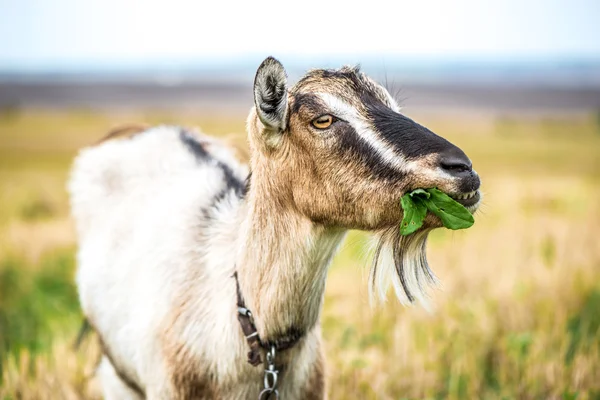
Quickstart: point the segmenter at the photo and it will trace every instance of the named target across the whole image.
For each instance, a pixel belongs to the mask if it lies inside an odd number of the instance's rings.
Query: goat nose
[[[454,176],[462,175],[463,173],[467,173],[472,171],[472,162],[466,155],[463,151],[458,148],[454,148],[441,154],[439,161],[441,168],[448,173]]]

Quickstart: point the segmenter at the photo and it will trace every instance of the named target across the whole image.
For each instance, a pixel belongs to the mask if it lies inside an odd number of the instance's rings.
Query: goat
[[[82,150],[75,161],[69,185],[79,241],[77,283],[83,312],[100,339],[104,353],[98,371],[106,399],[255,399],[262,390],[263,371],[246,362],[248,343],[253,340],[255,354],[279,371],[277,390],[284,399],[321,399],[326,397],[325,367],[319,323],[328,266],[347,230],[356,229],[374,232],[379,238],[369,284],[381,298],[392,284],[401,302],[426,301],[426,286],[436,280],[425,261],[426,234],[442,224],[436,216],[428,215],[421,229],[408,237],[398,234],[403,213],[398,200],[408,191],[418,188],[438,187],[474,212],[480,203],[480,181],[467,156],[459,148],[400,113],[399,106],[385,88],[354,67],[311,70],[288,90],[286,73],[280,62],[270,56],[258,68],[254,83],[254,105],[246,121],[251,155],[249,168],[237,161],[230,149],[216,139],[183,128],[168,126],[121,130],[92,147]],[[237,316],[247,317],[251,316],[241,330]],[[257,334],[244,334],[247,327],[255,327]]]

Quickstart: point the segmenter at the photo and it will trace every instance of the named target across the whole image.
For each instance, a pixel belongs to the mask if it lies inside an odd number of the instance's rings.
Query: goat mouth
[[[471,211],[477,208],[477,206],[481,199],[481,194],[479,190],[474,191],[454,194],[448,194],[450,197]]]

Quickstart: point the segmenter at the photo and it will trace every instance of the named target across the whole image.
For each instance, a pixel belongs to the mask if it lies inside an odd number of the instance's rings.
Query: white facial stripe
[[[354,128],[358,135],[374,149],[388,165],[400,171],[406,172],[412,170],[416,165],[412,167],[413,162],[407,161],[403,155],[399,154],[388,144],[381,140],[367,121],[361,117],[356,109],[341,99],[329,93],[319,93],[317,94],[328,107],[334,115],[348,122]]]
[[[351,124],[359,136],[367,142],[381,157],[388,165],[400,171],[405,172],[413,173],[418,171],[420,175],[432,179],[439,179],[440,177],[452,179],[452,177],[440,169],[435,169],[424,168],[414,161],[406,159],[403,155],[396,152],[389,144],[382,140],[367,121],[362,118],[356,109],[346,102],[331,94],[327,93],[319,93],[317,94],[327,105],[332,113]]]
[[[382,140],[369,123],[360,114],[355,108],[343,100],[329,93],[317,93],[323,102],[325,102],[333,114],[346,121],[354,128],[358,135],[376,151],[387,164],[393,168],[402,172],[409,173],[418,173],[422,177],[432,180],[438,180],[443,179],[449,181],[454,181],[454,178],[440,168],[425,168],[420,164],[413,160],[407,160],[404,156],[395,151],[389,144]]]

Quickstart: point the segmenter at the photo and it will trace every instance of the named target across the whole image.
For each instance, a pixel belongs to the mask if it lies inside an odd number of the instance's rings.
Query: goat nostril
[[[453,172],[459,172],[457,173],[471,171],[471,166],[465,163],[452,163],[442,162],[441,165],[443,169]]]
[[[472,165],[471,161],[462,150],[455,146],[451,146],[444,151],[440,153],[438,161],[441,168],[451,175],[460,175],[462,178],[463,174],[473,171],[472,170]]]
[[[464,157],[451,156],[441,157],[440,164],[441,168],[451,173],[457,173],[470,172],[472,169],[472,165],[470,161],[466,156]]]

